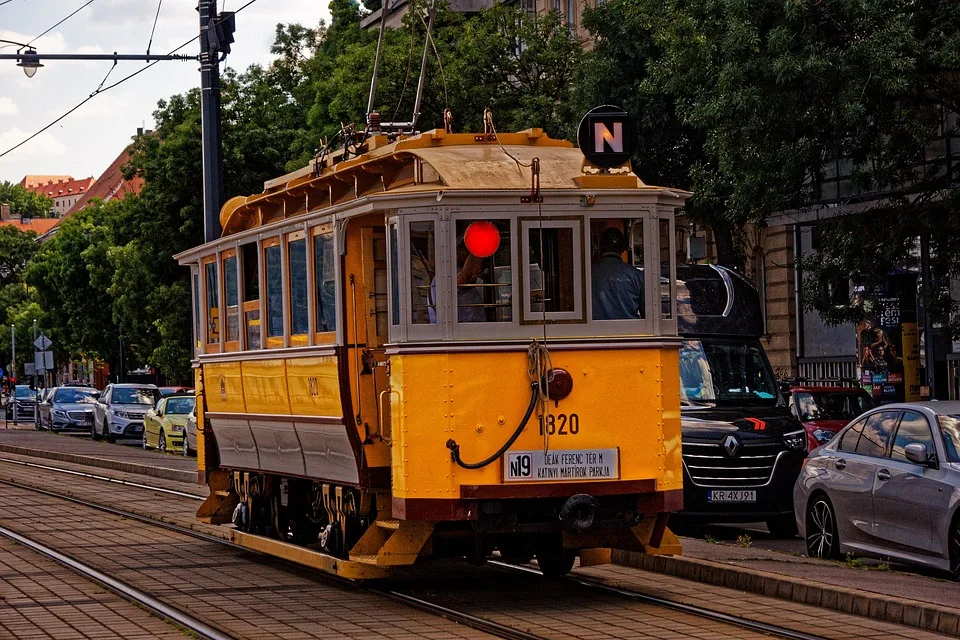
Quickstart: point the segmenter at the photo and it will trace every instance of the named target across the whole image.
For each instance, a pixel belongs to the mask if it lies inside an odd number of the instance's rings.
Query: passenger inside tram
[[[615,227],[608,227],[600,235],[598,245],[598,258],[594,260],[592,268],[592,307],[594,320],[634,319],[644,319],[644,278],[642,272],[634,266],[624,262],[622,256],[626,248],[626,240],[622,231]]]

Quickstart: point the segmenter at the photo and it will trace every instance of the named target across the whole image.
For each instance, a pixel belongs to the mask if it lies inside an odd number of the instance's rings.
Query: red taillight
[[[552,400],[561,400],[569,396],[572,391],[573,385],[572,376],[565,370],[561,368],[554,368],[551,372],[551,379],[548,385],[549,398]]]

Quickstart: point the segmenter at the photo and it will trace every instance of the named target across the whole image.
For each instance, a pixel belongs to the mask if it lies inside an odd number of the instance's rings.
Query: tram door
[[[348,325],[354,328],[348,334],[348,344],[351,396],[359,433],[363,441],[368,467],[389,466],[390,462],[388,445],[390,425],[389,398],[379,399],[388,382],[384,344],[387,340],[388,325],[387,302],[388,290],[386,236],[382,216],[369,216],[348,224],[348,247],[346,276]]]

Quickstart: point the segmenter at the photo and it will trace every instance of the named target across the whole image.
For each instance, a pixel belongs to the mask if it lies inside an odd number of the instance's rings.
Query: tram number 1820
[[[579,433],[580,427],[580,420],[578,414],[573,413],[569,414],[560,413],[556,414],[551,413],[540,417],[539,424],[539,429],[540,435],[575,435]]]

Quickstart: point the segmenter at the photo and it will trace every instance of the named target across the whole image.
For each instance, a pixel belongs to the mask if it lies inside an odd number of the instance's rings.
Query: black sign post
[[[606,169],[621,166],[628,162],[636,150],[638,145],[636,129],[632,118],[621,108],[610,105],[603,105],[594,108],[585,114],[580,123],[578,130],[578,144],[583,154],[593,165]]]

